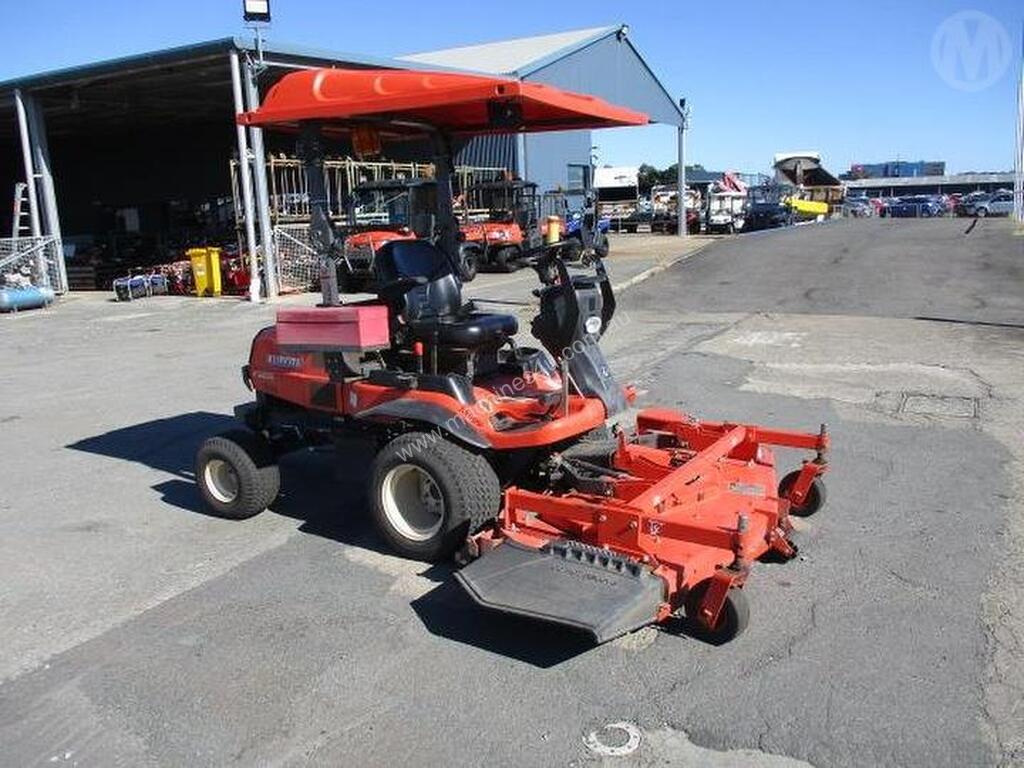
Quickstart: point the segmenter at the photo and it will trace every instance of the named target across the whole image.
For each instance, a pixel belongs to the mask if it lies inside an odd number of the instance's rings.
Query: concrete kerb
[[[676,256],[670,257],[620,283],[612,283],[614,292],[620,292],[638,284],[668,269],[677,264],[687,260],[709,246],[714,240],[709,240],[700,243],[690,250]]]

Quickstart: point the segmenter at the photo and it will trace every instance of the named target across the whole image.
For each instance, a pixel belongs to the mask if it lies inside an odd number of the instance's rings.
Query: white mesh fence
[[[17,286],[31,286],[52,288],[56,293],[64,293],[67,289],[61,264],[63,257],[63,246],[60,238],[53,236],[36,237],[0,238],[0,287]]]
[[[273,243],[279,288],[284,291],[301,291],[318,290],[320,275],[319,261],[309,241],[308,224],[280,224],[273,228]]]

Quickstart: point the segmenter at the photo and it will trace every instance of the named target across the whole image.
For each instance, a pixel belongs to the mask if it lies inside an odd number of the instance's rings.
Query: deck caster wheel
[[[383,537],[400,555],[414,559],[436,561],[447,559],[465,543],[467,536],[495,517],[499,510],[501,497],[498,478],[485,458],[443,439],[430,440],[430,435],[411,433],[395,438],[382,449],[374,461],[370,481],[371,512],[376,526]]]
[[[750,619],[750,607],[742,588],[730,587],[714,628],[708,628],[697,617],[700,603],[708,586],[708,582],[704,582],[695,588],[687,595],[685,609],[689,634],[712,645],[722,645],[735,639],[746,630]]]
[[[232,519],[247,519],[266,509],[277,497],[280,487],[279,469],[272,449],[263,437],[245,429],[235,429],[205,440],[197,451],[195,463],[195,476],[202,500],[207,508],[219,516]]]
[[[803,503],[799,506],[791,505],[789,514],[799,517],[807,517],[814,514],[824,507],[827,499],[826,486],[819,476],[813,480]],[[787,496],[800,473],[798,469],[785,476],[779,484],[778,493],[780,498]]]

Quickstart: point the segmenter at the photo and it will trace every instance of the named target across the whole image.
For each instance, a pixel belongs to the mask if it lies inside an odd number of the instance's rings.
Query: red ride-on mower
[[[514,316],[487,313],[463,299],[457,274],[458,231],[448,194],[437,194],[438,241],[396,240],[379,249],[375,262],[377,299],[341,306],[334,265],[340,246],[327,219],[321,136],[369,126],[393,138],[427,137],[434,144],[438,186],[450,190],[452,144],[465,137],[488,132],[592,128],[644,124],[644,115],[538,84],[459,74],[334,69],[291,73],[271,89],[262,107],[241,117],[246,124],[298,128],[313,213],[311,236],[324,261],[322,306],[279,310],[276,324],[256,334],[243,376],[257,400],[237,411],[247,427],[205,441],[196,457],[196,478],[206,505],[226,517],[249,517],[271,504],[278,491],[277,456],[299,447],[364,438],[377,450],[369,486],[373,519],[383,538],[401,555],[435,561],[459,555],[458,582],[485,607],[584,629],[598,642],[683,613],[696,632],[717,643],[733,638],[749,618],[743,587],[755,561],[765,556],[792,557],[790,515],[812,514],[824,503],[827,435],[783,431],[726,422],[704,422],[671,410],[641,410],[632,429],[608,424],[623,415],[635,393],[615,383],[598,343],[614,316],[615,299],[601,258],[590,253],[585,268],[571,271],[554,247],[537,262],[539,310],[530,327],[541,349],[516,345],[517,321]],[[815,456],[777,484],[772,445],[810,450]]]
[[[481,249],[481,263],[504,272],[511,272],[527,265],[529,257],[543,244],[543,236],[538,218],[538,204],[535,183],[514,179],[482,182],[471,186],[465,192],[466,207],[463,231],[466,239],[478,243]]]
[[[401,239],[434,239],[437,186],[433,179],[419,178],[403,178],[362,183],[354,188],[348,207],[348,221],[344,235],[343,257],[338,264],[338,279],[341,292],[350,293],[371,292],[375,277],[374,262],[377,251],[388,242]],[[458,277],[463,283],[472,281],[475,277],[483,249],[467,238],[464,231],[460,240],[458,259]]]

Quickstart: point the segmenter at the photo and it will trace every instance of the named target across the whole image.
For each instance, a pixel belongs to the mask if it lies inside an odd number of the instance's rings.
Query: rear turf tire
[[[218,516],[231,519],[246,519],[263,511],[276,499],[280,488],[280,475],[273,451],[264,438],[248,430],[234,429],[204,441],[197,452],[195,463],[195,476],[202,500],[207,509]]]
[[[387,543],[400,555],[413,559],[435,562],[447,559],[464,543],[469,535],[494,518],[499,510],[501,496],[498,478],[486,459],[432,433],[410,433],[395,438],[380,451],[373,464],[370,481],[371,514],[378,530]]]

